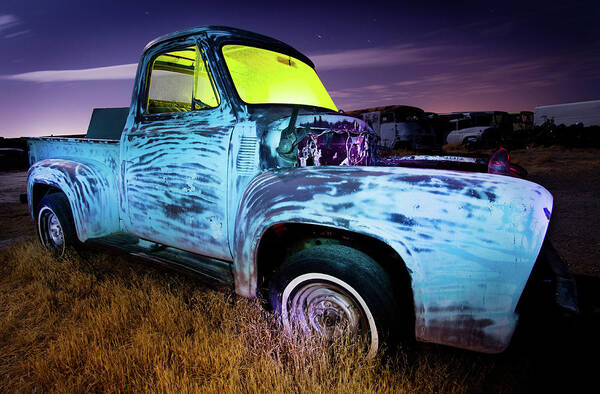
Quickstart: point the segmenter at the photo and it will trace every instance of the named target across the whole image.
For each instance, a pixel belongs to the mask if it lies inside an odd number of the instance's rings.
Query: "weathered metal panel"
[[[78,162],[64,159],[49,159],[36,162],[29,170],[27,186],[28,199],[33,217],[36,208],[32,206],[33,196],[33,189],[35,182],[53,186],[64,192],[70,203],[77,234],[81,241],[102,236],[119,231],[118,200],[118,190],[116,184],[118,177],[116,173],[100,163],[82,163],[81,157]]]
[[[259,150],[261,146],[260,139],[255,122],[247,121],[236,123],[229,148],[229,166],[228,170],[229,184],[227,196],[228,204],[228,239],[231,253],[231,245],[234,239],[235,220],[240,199],[248,184],[260,171],[260,154]]]
[[[228,150],[235,117],[226,111],[211,110],[206,113],[181,113],[167,120],[144,123],[127,133],[127,146],[124,162],[123,182],[127,201],[128,231],[140,237],[189,251],[221,259],[231,259],[227,235],[227,208]]]
[[[27,139],[29,148],[29,163],[33,164],[39,161],[51,158],[58,158],[90,163],[107,167],[112,172],[117,174],[119,165],[119,146],[118,141],[110,140],[78,138],[46,137],[32,137]]]
[[[101,140],[93,140],[74,138],[63,138],[42,137],[42,138],[28,138],[29,152],[29,158],[32,165],[28,173],[28,197],[32,216],[36,207],[31,206],[33,186],[36,182],[51,185],[60,189],[67,195],[72,208],[77,234],[80,240],[84,241],[89,238],[102,236],[119,230],[118,205],[119,194],[117,187],[119,176],[118,168],[119,164],[119,146],[117,141]]]
[[[305,167],[265,172],[258,176],[249,184],[240,204],[237,216],[234,249],[234,272],[236,276],[236,292],[253,297],[256,289],[256,254],[261,235],[271,226],[278,223],[311,223],[339,228],[375,237],[392,246],[403,259],[411,275],[416,317],[416,332],[419,339],[487,352],[499,352],[508,344],[516,323],[515,308],[542,244],[552,208],[552,195],[541,186],[522,180],[503,176],[420,169],[375,167]]]
[[[131,112],[126,124],[121,143],[122,173],[121,215],[127,230],[139,237],[192,252],[220,259],[231,260],[228,238],[227,216],[228,200],[228,167],[231,136],[238,119],[225,91],[219,67],[214,62],[212,48],[206,48],[207,60],[212,71],[221,102],[217,108],[187,112],[150,115],[144,113],[145,81],[149,63],[158,53],[180,46],[196,45],[201,36],[191,37],[185,36],[148,47],[140,63],[132,97]]]

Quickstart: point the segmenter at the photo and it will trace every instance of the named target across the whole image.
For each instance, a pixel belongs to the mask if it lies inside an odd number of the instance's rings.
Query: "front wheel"
[[[361,340],[367,345],[367,357],[374,357],[381,344],[384,337],[394,328],[395,316],[398,312],[390,279],[383,269],[372,258],[357,250],[343,245],[322,245],[300,251],[282,264],[274,276],[270,286],[270,300],[274,310],[280,316],[285,330],[290,331],[295,329],[307,335],[318,335],[328,339],[332,339],[342,334],[348,334]]]
[[[74,246],[76,240],[73,219],[67,197],[62,193],[53,193],[43,197],[38,206],[37,213],[37,231],[40,242],[43,248],[48,250],[54,255],[58,257],[62,257],[70,246]]]

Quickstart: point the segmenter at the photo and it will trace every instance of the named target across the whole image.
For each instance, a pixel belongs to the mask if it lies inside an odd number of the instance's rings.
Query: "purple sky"
[[[227,25],[253,31],[277,38],[293,46],[313,59],[322,80],[339,108],[346,110],[389,104],[407,104],[435,112],[486,110],[530,110],[539,105],[600,99],[600,1],[546,2],[450,2],[386,2],[366,1],[354,6],[350,2],[304,1],[286,2],[236,1],[118,1],[52,1],[2,0],[0,12],[0,136],[11,137],[85,132],[93,107],[129,106],[134,69],[145,43],[163,34],[202,25]]]

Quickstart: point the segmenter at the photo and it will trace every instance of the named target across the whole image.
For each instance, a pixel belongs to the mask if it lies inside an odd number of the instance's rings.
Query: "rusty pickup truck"
[[[231,285],[239,295],[249,297],[266,296],[287,329],[330,337],[344,329],[367,341],[369,355],[375,354],[385,336],[406,333],[420,340],[491,353],[504,351],[518,323],[518,305],[544,241],[553,206],[553,197],[544,187],[512,175],[504,157],[486,162],[468,158],[424,158],[420,167],[417,158],[377,157],[373,130],[361,120],[344,115],[337,108],[318,77],[310,59],[281,41],[239,29],[212,26],[171,33],[147,44],[137,70],[131,104],[123,128],[109,131],[109,138],[30,138],[29,142],[28,202],[42,246],[61,256],[69,246],[88,241],[119,247],[135,255],[198,273],[214,283]],[[456,163],[456,169],[434,163]]]

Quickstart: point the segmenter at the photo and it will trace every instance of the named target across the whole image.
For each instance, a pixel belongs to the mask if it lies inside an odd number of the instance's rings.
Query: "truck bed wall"
[[[120,148],[118,141],[68,138],[33,138],[28,140],[31,167],[28,172],[27,191],[31,214],[35,219],[36,209],[36,202],[41,197],[35,195],[36,185],[41,184],[51,186],[60,190],[66,195],[70,203],[77,234],[81,241],[119,231],[119,193],[118,189]]]
[[[119,162],[119,141],[109,140],[78,138],[40,137],[38,138],[28,138],[29,154],[29,161],[30,165],[42,160],[51,159],[64,159],[87,162],[89,161],[101,163],[117,175]]]

